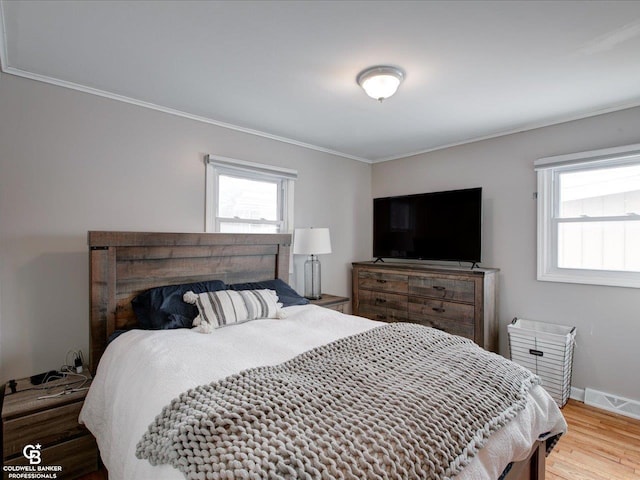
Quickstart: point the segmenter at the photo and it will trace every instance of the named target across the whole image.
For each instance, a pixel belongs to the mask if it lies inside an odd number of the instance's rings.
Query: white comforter
[[[155,331],[134,330],[122,335],[108,347],[100,362],[97,373],[80,414],[80,419],[96,437],[102,459],[109,473],[109,480],[184,479],[182,473],[168,465],[156,466],[135,457],[136,445],[152,421],[171,400],[188,389],[217,380],[251,367],[279,364],[307,350],[346,336],[373,328],[381,323],[309,305],[285,308],[286,318],[275,320],[259,320],[218,329],[209,335],[186,329]],[[540,386],[531,391],[527,406],[516,419],[493,435],[488,443],[457,478],[472,480],[496,480],[508,463],[526,458],[534,441],[545,432],[557,433],[566,429],[566,423],[555,403]]]

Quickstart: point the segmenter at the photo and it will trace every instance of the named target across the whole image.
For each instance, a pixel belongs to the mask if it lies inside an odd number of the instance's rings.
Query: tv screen
[[[429,260],[462,261],[477,263],[481,261],[482,188],[467,189],[374,199],[373,214],[373,256],[377,258],[399,258]]]

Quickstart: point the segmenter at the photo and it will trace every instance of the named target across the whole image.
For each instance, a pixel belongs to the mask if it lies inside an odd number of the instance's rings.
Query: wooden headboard
[[[139,293],[153,287],[217,279],[230,283],[267,280],[278,278],[288,282],[291,235],[285,234],[168,233],[90,231],[88,235],[90,263],[90,368],[94,375],[99,361],[106,347],[109,336],[115,331],[135,328],[137,323],[130,301]]]

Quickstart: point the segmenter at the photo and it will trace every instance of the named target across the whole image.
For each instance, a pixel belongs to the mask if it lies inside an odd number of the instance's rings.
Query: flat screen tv
[[[379,198],[374,199],[373,212],[373,256],[377,258],[394,258],[466,262],[479,263],[481,259],[482,201],[482,187],[468,189]]]

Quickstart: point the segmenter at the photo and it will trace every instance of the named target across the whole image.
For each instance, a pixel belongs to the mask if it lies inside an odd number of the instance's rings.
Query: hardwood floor
[[[640,480],[640,420],[609,413],[603,410],[585,405],[580,402],[570,400],[562,410],[569,425],[568,433],[561,439],[547,459],[546,480]],[[80,480],[107,480],[107,473],[103,470],[84,477]]]
[[[547,459],[546,480],[640,480],[640,421],[607,412],[570,399],[562,411],[569,425],[568,433],[563,436]]]

